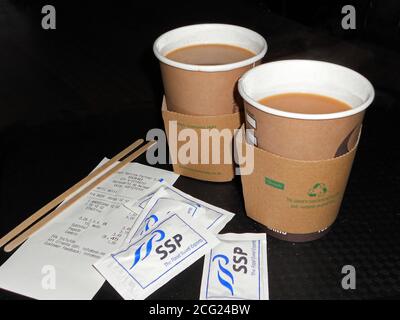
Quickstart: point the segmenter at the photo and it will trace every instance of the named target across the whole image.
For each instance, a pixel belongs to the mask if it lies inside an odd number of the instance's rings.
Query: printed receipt
[[[0,268],[0,288],[37,299],[92,299],[103,284],[105,280],[91,265],[111,251],[115,251],[123,242],[137,218],[136,214],[124,207],[125,203],[138,199],[146,194],[148,189],[161,179],[172,185],[179,176],[175,173],[135,163],[131,163],[105,181],[64,211],[36,233],[21,246]],[[104,159],[99,166],[108,160]]]

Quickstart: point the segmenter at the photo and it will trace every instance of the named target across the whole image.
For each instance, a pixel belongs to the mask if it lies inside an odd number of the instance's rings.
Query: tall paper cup
[[[260,148],[270,152],[290,159],[301,160],[317,160],[330,159],[344,154],[353,148],[357,141],[366,108],[370,105],[374,98],[374,89],[370,82],[357,72],[342,66],[325,62],[309,60],[284,60],[261,65],[247,72],[239,81],[239,91],[244,100],[246,115],[246,128],[254,129],[254,135],[250,134],[247,139]],[[281,111],[261,104],[258,101],[265,97],[278,94],[295,92],[309,93],[327,96],[340,100],[351,106],[350,110],[335,113],[315,114],[304,114]]]
[[[267,45],[265,39],[254,31],[238,26],[222,24],[200,24],[178,28],[161,35],[154,43],[153,50],[160,63],[166,99],[170,111],[191,115],[214,115],[229,114],[238,111],[238,96],[236,92],[237,81],[241,75],[259,63],[267,51]],[[200,44],[221,44],[237,46],[254,52],[256,56],[234,63],[219,65],[194,65],[176,62],[166,57],[168,53],[176,49],[192,45]]]

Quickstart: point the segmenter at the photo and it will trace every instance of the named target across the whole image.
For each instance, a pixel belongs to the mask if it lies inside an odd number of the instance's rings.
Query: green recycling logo
[[[317,183],[311,188],[310,188],[308,192],[308,196],[313,197],[319,197],[327,193],[328,189],[326,185],[323,183]]]

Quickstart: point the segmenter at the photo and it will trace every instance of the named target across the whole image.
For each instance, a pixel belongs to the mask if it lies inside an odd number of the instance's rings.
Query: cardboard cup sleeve
[[[284,240],[299,242],[314,240],[326,233],[335,220],[338,214],[358,144],[358,139],[356,144],[350,151],[343,155],[332,159],[314,161],[294,160],[279,156],[254,146],[254,171],[249,175],[242,175],[241,178],[246,211],[249,217],[266,226],[271,235]],[[244,149],[245,139],[237,141],[239,147]]]
[[[240,128],[241,122],[241,114],[238,112],[230,114],[211,116],[195,116],[169,111],[164,97],[162,105],[162,115],[167,136],[171,160],[172,160],[174,172],[184,176],[200,180],[216,182],[224,182],[231,181],[235,176],[233,156],[233,142],[234,130]],[[217,129],[215,133],[229,130],[228,141],[221,139],[219,145],[214,145],[209,138],[207,145],[202,145],[201,134],[201,129],[206,129],[205,132],[213,129]],[[197,155],[189,161],[179,156],[187,152]],[[191,136],[192,141],[180,139],[185,135],[184,129],[192,129],[188,131]],[[204,157],[204,150],[208,150],[208,154]]]

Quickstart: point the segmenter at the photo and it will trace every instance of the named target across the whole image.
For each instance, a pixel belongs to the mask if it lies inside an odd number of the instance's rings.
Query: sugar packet
[[[153,196],[157,191],[161,187],[168,184],[162,179],[160,179],[160,180],[156,182],[149,188],[148,189],[146,194],[140,198],[136,200],[132,201],[130,201],[124,204],[125,207],[133,212],[138,215],[140,215],[147,204],[148,202]]]
[[[204,263],[200,296],[201,300],[269,300],[268,282],[267,253],[266,235],[250,233],[238,234],[229,233],[217,236],[221,242],[206,255]]]
[[[190,218],[172,212],[163,220],[158,222],[152,229],[143,236],[132,239],[131,243],[122,248],[118,251],[107,255],[93,265],[125,300],[144,299],[203,256],[219,243],[217,237],[197,224]]]
[[[167,216],[171,212],[177,212],[189,216],[195,220],[197,224],[216,234],[221,231],[224,227],[233,217],[233,213],[217,207],[195,198],[174,187],[164,183],[160,183],[154,188],[148,194],[139,200],[126,203],[125,207],[135,212],[140,212],[139,216],[127,238],[128,241],[133,238],[147,231],[153,224]]]

